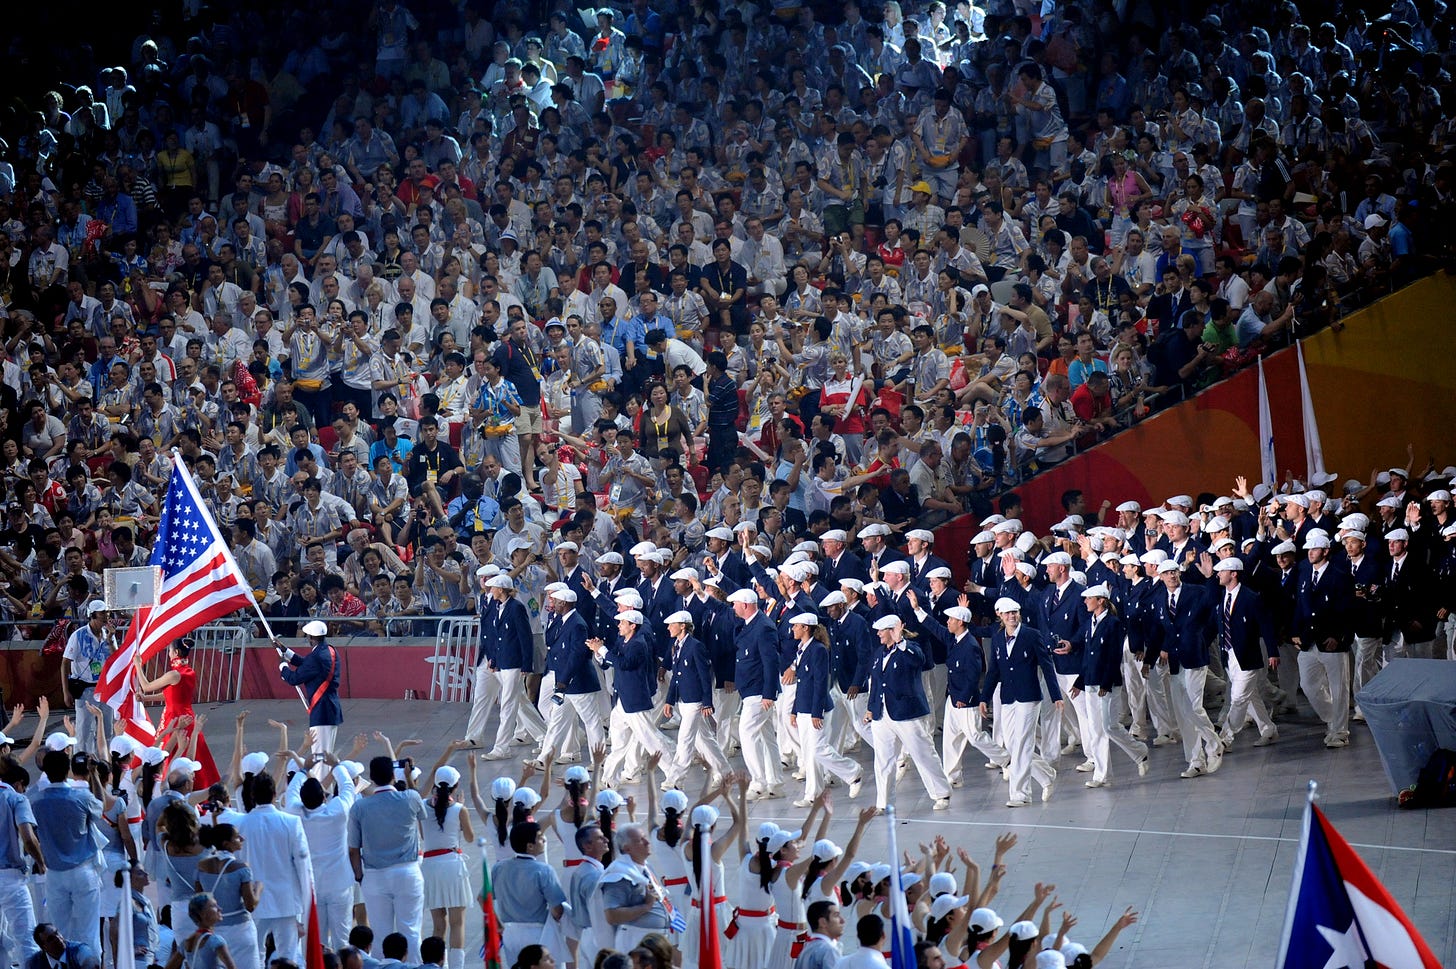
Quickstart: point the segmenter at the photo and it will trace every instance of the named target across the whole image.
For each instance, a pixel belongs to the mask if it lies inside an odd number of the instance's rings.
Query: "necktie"
[[[1170,616],[1176,616],[1177,612],[1177,593],[1175,592],[1170,594],[1168,610]]]
[[[1232,652],[1231,615],[1234,602],[1234,596],[1232,590],[1226,595],[1221,625],[1221,644],[1224,650]]]
[[[1401,562],[1393,562],[1392,567],[1391,580],[1394,581],[1398,578],[1401,568]]]

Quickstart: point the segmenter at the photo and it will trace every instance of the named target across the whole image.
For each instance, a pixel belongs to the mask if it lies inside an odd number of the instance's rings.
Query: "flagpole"
[[[1282,969],[1285,965],[1293,933],[1294,922],[1298,906],[1299,894],[1306,862],[1312,822],[1314,802],[1317,796],[1318,783],[1311,778],[1307,787],[1307,799],[1303,816],[1301,834],[1291,880],[1290,892],[1281,937],[1281,941],[1275,969]]]

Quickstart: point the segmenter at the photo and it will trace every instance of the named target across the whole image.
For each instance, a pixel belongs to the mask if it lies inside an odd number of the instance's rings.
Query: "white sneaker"
[[[1082,763],[1077,765],[1074,769],[1078,772],[1090,772],[1095,769],[1095,765],[1092,760],[1087,760]]]
[[[951,779],[951,785],[953,789],[961,789],[964,785],[963,778],[959,777]]]
[[[1179,774],[1180,777],[1186,779],[1195,778],[1204,774],[1204,769],[1198,766],[1192,765]]]
[[[807,798],[801,798],[793,802],[794,806],[798,808],[807,808],[811,806],[813,801]]]
[[[950,805],[950,798],[948,797],[936,799],[933,803],[932,809],[938,811],[947,810]]]
[[[1160,747],[1173,744],[1178,743],[1178,739],[1170,735],[1159,735],[1153,739],[1153,746]]]
[[[1261,735],[1259,739],[1254,742],[1253,746],[1258,747],[1264,747],[1272,745],[1278,742],[1279,738],[1277,731],[1265,735]]]
[[[1343,737],[1333,737],[1325,739],[1324,746],[1327,748],[1334,749],[1346,747],[1349,743],[1348,739]]]
[[[1063,746],[1060,752],[1063,755],[1070,755],[1076,752],[1080,747],[1080,742],[1075,740],[1074,740]]]
[[[1050,800],[1056,785],[1056,776],[1054,771],[1052,778],[1047,783],[1042,792],[1042,801],[1047,802]]]
[[[497,748],[491,750],[483,755],[483,759],[491,761],[511,760],[512,754],[507,750]]]
[[[1084,787],[1092,789],[1110,786],[1108,782],[1104,781],[1098,781],[1094,779],[1084,782]]]
[[[857,797],[861,791],[863,783],[863,775],[859,775],[849,782],[849,786],[848,795],[851,800]]]
[[[792,775],[793,779],[800,781],[805,780],[805,774],[803,770],[796,770]]]
[[[1137,766],[1139,777],[1145,777],[1147,774],[1150,766],[1149,757],[1145,755],[1142,759],[1138,761]]]
[[[1031,801],[1027,799],[1015,799],[1007,802],[1005,807],[1012,808],[1017,808],[1029,806],[1031,805]]]
[[[777,788],[769,788],[761,792],[759,796],[760,800],[776,799],[784,796],[781,790]]]

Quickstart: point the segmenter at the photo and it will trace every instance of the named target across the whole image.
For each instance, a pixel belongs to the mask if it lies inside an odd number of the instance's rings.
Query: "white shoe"
[[[1054,771],[1052,778],[1047,783],[1042,792],[1042,800],[1044,803],[1050,800],[1056,785],[1056,776]]]
[[[784,796],[781,790],[777,788],[770,788],[761,792],[759,798],[760,800],[764,800],[781,798]]]
[[[1060,752],[1063,755],[1070,755],[1076,752],[1080,747],[1080,742],[1075,740],[1074,740],[1063,746]]]
[[[801,798],[793,802],[794,806],[798,808],[809,808],[814,802],[807,798]]]
[[[901,760],[897,767],[896,776],[896,780],[902,780],[908,772],[909,764],[908,760]]]
[[[1145,755],[1137,764],[1137,768],[1139,777],[1145,777],[1148,772],[1150,763],[1149,761],[1149,757]]]
[[[964,785],[963,778],[957,777],[951,780],[951,785],[953,789],[961,789]]]
[[[750,785],[746,791],[745,796],[747,800],[757,800],[761,795],[763,789],[756,785]]]
[[[1141,741],[1145,741],[1148,739],[1146,733],[1141,728],[1137,728],[1130,731],[1130,736],[1134,739]]]
[[[934,800],[932,807],[933,810],[938,811],[947,810],[950,805],[950,797],[945,797]]]
[[[543,760],[539,758],[534,758],[523,762],[523,766],[528,766],[538,771],[545,770],[545,764]]]
[[[1349,742],[1347,738],[1339,737],[1334,737],[1325,739],[1324,747],[1332,749],[1342,748],[1348,746]]]
[[[863,783],[863,775],[859,775],[850,781],[848,795],[851,800],[857,797],[861,791]]]
[[[805,774],[803,770],[796,770],[792,775],[793,779],[800,781],[805,780]]]
[[[1095,769],[1095,765],[1092,760],[1087,760],[1082,763],[1077,765],[1074,769],[1078,772],[1090,772]]]
[[[1186,769],[1180,773],[1179,777],[1186,779],[1195,778],[1204,774],[1205,772],[1203,768],[1198,766],[1191,765]]]
[[[678,785],[675,784],[668,780],[664,779],[660,785],[660,791],[666,792],[671,790],[678,789]]]
[[[1031,805],[1031,801],[1027,799],[1015,799],[1007,802],[1005,807],[1012,808],[1017,808],[1029,806]]]
[[[1178,739],[1170,735],[1159,735],[1153,739],[1153,746],[1160,747],[1177,743]]]
[[[483,759],[493,761],[507,760],[511,759],[512,755],[508,750],[497,748],[491,750],[483,755]]]
[[[1110,786],[1109,782],[1103,781],[1098,781],[1094,779],[1083,783],[1085,788],[1093,789]]]
[[[1277,731],[1266,735],[1262,735],[1253,745],[1255,747],[1265,747],[1277,743],[1279,736]]]
[[[1222,759],[1222,753],[1210,758],[1205,769],[1205,773],[1210,774],[1215,773],[1221,767]]]
[[[997,770],[1001,769],[1003,765],[997,764],[995,762],[988,760],[984,765],[985,769],[992,770]]]

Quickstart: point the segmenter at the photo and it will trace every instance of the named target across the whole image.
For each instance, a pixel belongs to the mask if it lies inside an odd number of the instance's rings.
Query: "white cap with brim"
[[[1219,572],[1241,572],[1244,567],[1242,560],[1237,557],[1231,557],[1218,561],[1214,566],[1214,571]]]
[[[642,613],[635,610],[627,610],[617,614],[615,619],[619,622],[625,622],[640,626],[645,624],[645,618]]]
[[[171,760],[168,769],[168,774],[179,773],[183,773],[196,774],[202,767],[201,762],[184,757],[176,757]]]
[[[931,570],[924,574],[926,579],[940,579],[948,581],[953,577],[952,571],[947,567],[942,566]]]
[[[161,764],[166,758],[167,754],[163,749],[156,747],[145,747],[138,751],[137,755],[144,764],[150,766],[156,766]]]
[[[586,767],[578,764],[568,767],[563,776],[564,783],[572,783],[585,784],[590,782],[590,773]]]
[[[807,613],[800,613],[790,618],[789,623],[793,625],[817,626],[819,622],[817,615],[805,612]]]
[[[240,770],[245,775],[258,775],[264,773],[267,769],[270,758],[266,752],[256,751],[249,753],[240,760]]]
[[[615,790],[607,789],[597,793],[595,800],[595,805],[598,809],[617,810],[624,806],[626,802],[622,795]]]
[[[1271,550],[1272,555],[1295,554],[1298,550],[1292,541],[1286,540],[1275,545]]]
[[[694,620],[692,614],[684,610],[680,610],[671,614],[665,618],[664,622],[668,624],[693,624]]]
[[[969,609],[961,606],[954,606],[947,609],[945,613],[947,619],[956,619],[964,623],[968,624],[973,621],[973,615]]]
[[[869,537],[885,537],[891,534],[890,529],[886,525],[879,523],[873,523],[860,529],[858,533],[858,538],[863,539]]]
[[[690,567],[686,567],[673,572],[669,578],[673,581],[687,581],[691,582],[700,579],[700,576],[696,569]]]
[[[1383,539],[1388,542],[1395,541],[1410,541],[1410,534],[1405,528],[1396,528],[1387,533]]]
[[[1331,547],[1331,541],[1327,534],[1318,534],[1312,531],[1307,537],[1304,546],[1304,550],[1317,549],[1327,549]]]
[[[873,627],[876,631],[889,630],[899,628],[903,626],[903,622],[897,615],[888,615],[880,618],[874,622]]]
[[[456,787],[460,782],[461,776],[459,770],[449,765],[443,765],[436,769],[434,776],[434,782],[436,786],[444,785],[451,787]]]
[[[842,578],[838,581],[841,588],[848,588],[858,594],[863,592],[865,585],[863,581],[855,578]]]
[[[512,590],[514,586],[513,582],[509,576],[505,575],[495,575],[488,579],[486,583],[487,588],[496,588],[508,590]]]
[[[842,543],[846,543],[848,539],[846,531],[839,529],[832,529],[825,532],[821,537],[822,542],[834,541]]]
[[[567,552],[580,552],[580,547],[574,542],[567,541],[557,545],[554,550],[556,553]]]
[[[758,597],[752,590],[746,589],[739,589],[730,594],[727,598],[730,603],[758,604],[759,600]]]
[[[885,574],[893,574],[910,575],[910,570],[909,563],[899,560],[888,562],[879,570]]]
[[[63,751],[73,747],[77,744],[77,739],[63,732],[54,732],[46,736],[44,743],[45,748],[50,751]]]
[[[134,756],[137,752],[139,746],[137,742],[128,736],[123,734],[113,737],[109,743],[108,748],[112,753],[122,757]],[[0,734],[0,744],[12,744],[15,742],[1,731]]]
[[[1029,577],[1034,577],[1037,570],[1035,565],[1029,562],[1023,561],[1018,561],[1015,567],[1016,571]]]
[[[997,614],[1005,614],[1014,612],[1019,613],[1022,607],[1018,601],[1009,597],[1004,596],[998,598],[995,603],[994,607]]]
[[[568,587],[550,592],[549,596],[559,601],[569,603],[576,603],[578,599],[577,593]]]
[[[1081,594],[1083,598],[1089,598],[1094,597],[1107,598],[1111,598],[1111,593],[1107,585],[1102,583],[1098,583],[1083,590]]]
[[[1042,564],[1047,566],[1058,565],[1067,567],[1071,567],[1073,563],[1071,556],[1067,553],[1063,552],[1056,552],[1048,555],[1044,558]]]
[[[994,534],[989,530],[982,530],[975,535],[971,540],[971,544],[975,544],[990,543],[994,542]]]
[[[935,538],[934,534],[930,531],[925,529],[912,529],[906,533],[906,540],[912,539],[927,542],[934,542]]]
[[[818,604],[820,608],[826,608],[836,605],[847,605],[847,600],[843,593],[839,591],[833,591],[820,600]]]
[[[1166,552],[1160,549],[1153,549],[1143,553],[1140,557],[1141,563],[1147,565],[1158,565],[1167,560],[1168,557]]]
[[[673,789],[666,792],[662,795],[661,801],[663,809],[675,811],[680,815],[686,811],[689,803],[687,796],[680,790]]]
[[[635,589],[620,589],[614,594],[613,598],[616,603],[629,606],[633,608],[641,608],[644,604],[642,597]]]
[[[729,542],[733,541],[733,532],[725,526],[718,526],[708,530],[705,534],[705,538],[716,539]]]
[[[1175,573],[1181,571],[1177,562],[1173,560],[1166,560],[1157,565],[1157,573],[1160,575],[1168,573]]]
[[[304,625],[303,630],[304,636],[325,637],[328,633],[328,627],[323,621],[314,620]]]
[[[942,894],[935,897],[931,904],[930,913],[932,918],[938,920],[945,918],[949,913],[963,907],[970,902],[970,896],[955,896],[951,894]]]
[[[541,799],[540,794],[532,788],[523,786],[517,788],[511,799],[515,803],[520,804],[528,810],[533,808],[540,803]]]
[[[971,914],[969,921],[969,927],[971,931],[982,934],[998,930],[1005,924],[995,911],[989,908],[982,907],[974,910]]]
[[[615,565],[620,566],[624,564],[624,558],[617,552],[613,551],[609,551],[597,557],[596,561],[598,565]]]
[[[491,783],[491,794],[493,799],[504,801],[510,800],[514,794],[516,789],[516,784],[512,779],[505,777],[498,777]]]
[[[691,816],[691,823],[695,828],[710,829],[717,823],[720,815],[719,811],[711,805],[699,805],[693,809]]]

